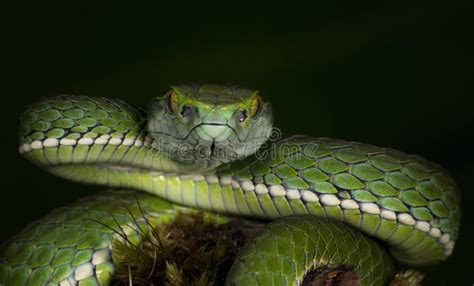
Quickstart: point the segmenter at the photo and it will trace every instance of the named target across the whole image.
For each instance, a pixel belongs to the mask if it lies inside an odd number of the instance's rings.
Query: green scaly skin
[[[21,117],[20,150],[23,156],[53,174],[79,182],[139,190],[143,192],[113,190],[62,208],[29,226],[0,249],[0,285],[75,285],[107,285],[114,270],[111,254],[111,240],[117,236],[108,226],[120,225],[126,235],[138,243],[141,237],[133,226],[145,222],[136,220],[127,212],[129,207],[137,214],[137,198],[142,208],[141,212],[154,226],[175,216],[176,204],[227,214],[276,220],[242,250],[230,271],[227,282],[239,285],[298,285],[308,271],[323,265],[331,266],[346,265],[353,266],[361,285],[383,285],[394,273],[394,265],[389,255],[368,236],[375,237],[386,243],[392,256],[401,263],[411,266],[431,265],[440,262],[450,255],[458,234],[460,215],[460,196],[455,183],[440,167],[419,157],[369,145],[324,138],[300,136],[283,139],[262,150],[272,155],[260,160],[261,152],[248,158],[197,172],[193,166],[170,159],[157,151],[147,130],[146,112],[118,100],[72,96],[62,96],[45,99],[30,107]]]

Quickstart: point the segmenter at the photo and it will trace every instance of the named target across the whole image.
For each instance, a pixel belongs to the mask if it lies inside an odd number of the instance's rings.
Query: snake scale
[[[227,277],[227,285],[300,285],[307,272],[322,266],[350,265],[354,267],[360,285],[384,285],[394,274],[397,264],[416,267],[435,264],[444,260],[452,253],[459,229],[460,213],[460,194],[455,182],[441,167],[418,156],[365,144],[326,138],[299,136],[272,138],[272,109],[256,91],[234,86],[210,85],[180,85],[172,87],[168,93],[153,99],[147,110],[116,99],[66,95],[44,98],[29,107],[20,117],[20,152],[22,156],[48,172],[73,181],[113,187],[108,190],[56,210],[28,226],[0,248],[0,285],[108,285],[117,267],[113,262],[111,241],[117,234],[106,225],[118,224],[131,241],[139,243],[141,236],[133,226],[143,226],[146,221],[156,226],[175,216],[178,205],[231,215],[274,220],[240,251]],[[142,215],[139,220],[129,214]]]

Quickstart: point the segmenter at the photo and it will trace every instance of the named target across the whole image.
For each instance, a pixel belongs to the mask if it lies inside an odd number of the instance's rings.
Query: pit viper
[[[163,95],[152,99],[147,109],[134,106],[117,99],[63,95],[44,98],[28,107],[20,118],[20,152],[24,158],[50,173],[73,181],[106,186],[110,189],[61,208],[27,226],[24,230],[2,245],[0,252],[0,285],[108,285],[117,268],[113,260],[112,240],[117,234],[109,226],[118,224],[121,230],[132,242],[139,243],[143,236],[136,231],[146,223],[156,225],[170,220],[180,205],[218,213],[272,221],[240,251],[227,277],[226,285],[301,285],[306,274],[320,267],[344,265],[353,267],[360,285],[384,285],[394,274],[397,264],[413,267],[436,264],[446,259],[452,252],[459,232],[460,210],[460,194],[455,182],[443,168],[416,155],[408,155],[396,150],[340,140],[305,136],[282,137],[273,127],[272,107],[257,91],[235,86],[190,84],[173,86]]]

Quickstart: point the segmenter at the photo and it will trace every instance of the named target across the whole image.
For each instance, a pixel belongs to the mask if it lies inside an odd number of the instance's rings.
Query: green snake
[[[131,241],[140,242],[141,236],[132,225],[140,226],[145,221],[157,225],[172,218],[178,205],[230,215],[274,220],[240,251],[227,277],[227,285],[300,285],[309,271],[325,266],[348,265],[354,267],[360,285],[385,285],[394,274],[397,264],[415,267],[435,264],[444,260],[451,254],[458,235],[460,216],[460,194],[454,181],[441,167],[418,156],[405,154],[395,150],[359,143],[305,136],[278,137],[273,130],[272,106],[263,100],[258,91],[233,86],[211,85],[179,85],[171,88],[165,95],[153,98],[147,110],[114,99],[67,95],[45,98],[27,108],[20,118],[20,154],[36,165],[52,174],[78,182],[108,186],[113,188],[59,209],[30,225],[0,248],[0,285],[108,285],[117,267],[112,258],[113,249],[111,242],[116,233],[106,226],[118,224]],[[132,219],[129,213],[137,213],[139,208],[144,220]]]

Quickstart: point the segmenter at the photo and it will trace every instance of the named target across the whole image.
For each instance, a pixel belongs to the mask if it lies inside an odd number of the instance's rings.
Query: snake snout
[[[230,139],[234,132],[232,128],[226,124],[203,124],[199,126],[199,127],[195,129],[195,131],[197,135],[201,140],[218,142],[222,142]]]

